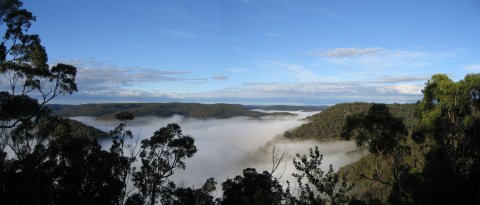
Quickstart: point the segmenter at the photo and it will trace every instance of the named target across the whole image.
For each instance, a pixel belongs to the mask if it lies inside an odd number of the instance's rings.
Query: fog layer
[[[272,164],[271,160],[273,147],[283,150],[287,148],[290,160],[281,165],[274,175],[279,176],[283,175],[282,179],[289,179],[293,169],[291,158],[295,153],[306,154],[310,148],[317,145],[324,156],[323,164],[327,167],[330,163],[336,168],[343,166],[356,160],[363,155],[358,152],[352,152],[357,149],[353,142],[345,141],[321,142],[308,140],[302,141],[291,141],[282,137],[283,133],[304,123],[304,118],[315,113],[309,112],[296,112],[297,116],[268,116],[259,118],[237,117],[226,119],[200,119],[186,118],[178,115],[168,118],[146,117],[138,118],[127,123],[127,128],[131,130],[140,140],[151,136],[153,132],[170,123],[176,123],[180,125],[184,134],[189,135],[194,138],[198,151],[193,158],[186,160],[186,170],[178,170],[173,178],[177,183],[199,187],[207,178],[214,177],[218,183],[241,174],[245,167],[253,167],[258,171],[271,170]],[[73,117],[73,119],[105,131],[113,129],[119,122],[110,121],[97,121],[91,117]],[[110,142],[106,140],[101,143],[104,148],[110,146]]]

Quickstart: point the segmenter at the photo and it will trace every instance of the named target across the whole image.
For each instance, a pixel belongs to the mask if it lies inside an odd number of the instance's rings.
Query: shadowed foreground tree
[[[258,173],[254,168],[248,168],[243,170],[243,176],[237,176],[233,179],[229,179],[222,183],[223,195],[223,199],[220,200],[220,204],[225,205],[258,205],[281,204],[284,199],[284,193],[282,187],[279,183],[279,181],[273,178],[271,174],[266,171],[262,173]]]
[[[161,186],[176,168],[184,168],[183,158],[192,156],[196,150],[192,138],[182,135],[179,125],[170,125],[142,144],[142,168],[136,179],[145,179],[140,187],[140,193],[127,189],[127,184],[134,170],[135,152],[128,152],[126,140],[132,138],[132,133],[126,129],[126,121],[133,119],[133,115],[121,112],[117,117],[121,122],[119,126],[109,134],[114,142],[109,150],[104,150],[92,136],[78,136],[68,120],[49,116],[49,110],[44,106],[59,95],[71,94],[77,90],[75,80],[76,68],[70,65],[60,64],[50,67],[47,63],[47,55],[38,35],[27,33],[35,18],[32,13],[22,7],[22,2],[15,0],[1,0],[0,5],[0,24],[5,32],[0,45],[0,74],[5,78],[1,81],[0,104],[0,204],[121,204],[128,198],[127,202],[138,202],[145,196],[153,195],[152,204],[156,201]],[[152,190],[143,190],[142,187],[152,187]],[[161,157],[150,157],[156,152]],[[165,145],[165,149],[158,148]],[[150,167],[153,172],[148,172]],[[161,175],[155,174],[160,171]]]
[[[291,183],[287,181],[286,187],[282,186],[279,180],[266,171],[259,173],[253,168],[248,168],[243,171],[243,176],[238,176],[233,179],[229,179],[222,184],[223,192],[223,198],[218,200],[220,204],[247,205],[247,204],[260,205],[280,204],[291,205],[337,205],[348,204],[350,201],[348,194],[353,185],[340,178],[331,165],[329,166],[329,170],[326,172],[321,169],[321,163],[323,158],[317,146],[315,149],[310,149],[310,154],[301,156],[297,154],[293,161],[296,171],[298,171],[292,175],[296,178],[297,186],[291,187]]]
[[[380,183],[384,185],[389,186],[394,190],[392,195],[402,195],[402,198],[407,198],[407,193],[402,187],[401,177],[406,174],[410,168],[405,161],[409,154],[410,150],[406,143],[408,132],[401,118],[398,118],[392,115],[388,107],[384,104],[373,104],[366,113],[361,113],[347,117],[344,127],[342,129],[341,137],[348,139],[355,139],[358,146],[367,146],[369,150],[375,157],[375,173],[371,176],[363,173],[359,173],[360,177]],[[383,167],[378,167],[382,162],[392,168],[386,174],[379,170],[386,169]]]
[[[367,146],[370,152],[380,156],[391,155],[395,152],[399,145],[406,139],[407,131],[402,119],[393,116],[390,112],[389,108],[384,104],[373,104],[365,114],[363,113],[347,117],[346,121],[341,134],[342,138],[349,140],[354,138],[358,146]]]
[[[163,195],[166,196],[161,199],[161,203],[164,205],[185,205],[189,204],[200,205],[212,205],[216,204],[212,195],[212,192],[216,190],[216,183],[213,178],[209,178],[202,187],[197,189],[193,188],[184,188],[178,187],[172,182],[169,183],[167,187],[163,191]]]
[[[378,175],[364,177],[375,180],[393,187],[389,197],[389,202],[393,204],[480,204],[480,92],[480,74],[469,74],[461,81],[455,82],[442,73],[434,76],[426,83],[422,100],[417,103],[417,115],[420,121],[410,137],[405,138],[405,131],[400,120],[391,116],[387,110],[380,105],[375,105],[364,115],[356,115],[348,118],[343,131],[343,136],[347,138],[352,136],[360,145],[367,143],[371,152],[384,162],[390,162],[393,169],[392,175],[393,181],[381,181]],[[413,171],[410,161],[412,160],[410,154],[413,149],[419,149],[411,143],[407,143],[402,139],[415,140],[424,151],[414,150],[418,153],[423,153],[421,169]]]
[[[431,150],[426,156],[426,167],[420,175],[408,176],[417,179],[409,186],[417,204],[480,204],[480,74],[468,74],[462,81],[454,82],[445,75],[439,74],[433,76],[427,83],[423,93],[423,99],[418,102],[418,114],[421,120],[421,124],[413,136],[418,142],[431,141]]]
[[[182,134],[180,127],[176,124],[170,124],[166,127],[162,128],[154,133],[154,134],[150,139],[146,139],[142,141],[140,156],[141,164],[142,164],[139,171],[133,174],[133,181],[143,199],[149,202],[149,204],[154,205],[157,201],[164,188],[163,186],[174,173],[178,169],[185,169],[185,164],[184,159],[192,157],[197,151],[193,138]]]
[[[305,205],[322,205],[326,204],[335,205],[340,205],[349,203],[350,199],[348,195],[349,189],[350,191],[354,184],[348,184],[345,179],[341,179],[333,169],[331,164],[327,172],[323,171],[320,167],[323,159],[323,155],[321,155],[317,146],[315,149],[310,148],[309,156],[305,155],[301,156],[297,154],[293,162],[295,167],[298,172],[292,175],[297,179],[298,187],[298,196],[293,199],[294,204]]]
[[[5,26],[5,32],[0,47],[0,73],[4,78],[0,85],[3,91],[0,92],[0,147],[3,152],[6,147],[17,157],[25,157],[24,155],[32,153],[34,145],[43,143],[45,139],[35,139],[35,135],[31,135],[25,131],[33,129],[34,125],[40,121],[48,112],[44,105],[59,95],[70,94],[78,90],[75,83],[76,68],[69,65],[61,64],[51,67],[47,64],[47,55],[45,49],[41,44],[39,36],[34,34],[28,34],[27,32],[35,18],[32,13],[22,8],[22,3],[17,0],[2,0],[0,6],[0,26]]]
[[[131,113],[127,112],[122,112],[116,115],[116,119],[120,121],[120,124],[109,133],[109,136],[112,140],[112,144],[110,148],[110,154],[113,155],[112,160],[114,165],[113,170],[113,174],[116,178],[121,184],[122,188],[120,196],[118,199],[117,204],[122,204],[126,198],[128,194],[127,185],[131,179],[132,172],[135,172],[136,167],[131,165],[136,161],[137,154],[136,151],[136,147],[125,141],[133,138],[132,132],[126,129],[127,125],[127,121],[135,119]]]

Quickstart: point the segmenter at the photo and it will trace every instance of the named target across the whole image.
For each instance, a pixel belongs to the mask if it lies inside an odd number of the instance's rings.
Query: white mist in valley
[[[356,147],[352,141],[344,141],[322,142],[310,140],[298,141],[293,141],[283,138],[282,134],[287,130],[292,129],[306,122],[305,117],[316,113],[308,112],[295,112],[297,116],[267,116],[258,118],[242,117],[237,117],[226,119],[195,119],[176,115],[168,118],[146,117],[137,118],[127,123],[127,128],[142,140],[151,136],[153,132],[170,123],[175,123],[180,125],[184,134],[192,136],[199,151],[194,156],[186,161],[186,170],[177,170],[173,178],[179,185],[200,187],[208,178],[213,177],[220,183],[241,174],[243,169],[249,167],[256,168],[259,172],[272,169],[272,150],[274,146],[280,150],[287,149],[289,158],[277,170],[274,175],[290,180],[293,170],[292,157],[297,153],[306,155],[311,147],[318,146],[320,151],[324,156],[323,163],[325,171],[331,163],[335,169],[358,160],[364,154],[355,151]],[[73,117],[71,118],[105,131],[113,129],[119,122],[110,121],[97,121],[91,117]],[[105,147],[111,146],[109,142],[105,141],[101,144]]]

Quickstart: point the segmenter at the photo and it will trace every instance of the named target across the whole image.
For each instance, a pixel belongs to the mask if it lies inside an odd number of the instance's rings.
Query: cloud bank
[[[249,67],[228,67],[223,70],[236,78],[232,79],[220,70],[216,70],[211,73],[201,72],[197,73],[190,68],[187,72],[182,70],[116,66],[96,61],[89,61],[71,60],[64,63],[74,64],[78,69],[77,82],[80,91],[72,96],[60,99],[54,102],[72,104],[98,102],[208,102],[245,103],[264,104],[268,102],[274,104],[332,104],[340,102],[346,102],[359,101],[396,103],[415,102],[421,98],[421,90],[431,74],[423,72],[419,69],[429,65],[435,60],[455,56],[451,53],[418,51],[414,50],[391,50],[379,47],[353,48],[335,48],[308,53],[320,62],[310,64],[295,62],[288,62],[277,59],[273,60],[266,60],[256,64],[256,69]],[[478,65],[465,66],[465,70],[476,70]]]

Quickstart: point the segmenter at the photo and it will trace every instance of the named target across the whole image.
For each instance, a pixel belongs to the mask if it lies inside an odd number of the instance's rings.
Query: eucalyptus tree
[[[77,90],[77,86],[75,82],[76,70],[74,66],[64,64],[60,64],[50,67],[48,64],[48,59],[46,51],[42,44],[39,36],[35,34],[29,34],[29,28],[36,19],[31,12],[22,7],[22,2],[15,0],[4,0],[0,2],[0,25],[4,27],[4,34],[0,46],[0,74],[4,77],[0,85],[2,89],[0,93],[0,125],[1,143],[0,147],[3,152],[7,146],[18,157],[25,157],[25,154],[31,153],[34,146],[45,141],[45,139],[37,138],[25,131],[29,130],[48,113],[44,105],[59,95],[71,94]]]
[[[293,161],[294,167],[298,171],[292,175],[297,179],[298,189],[298,196],[294,197],[293,204],[304,205],[323,205],[327,204],[332,205],[341,205],[350,203],[351,198],[347,193],[353,188],[353,184],[346,182],[346,180],[339,177],[338,173],[335,172],[332,165],[329,165],[328,171],[325,172],[321,167],[323,156],[317,146],[314,149],[310,148],[309,155],[301,155],[297,154]]]
[[[184,160],[193,156],[197,151],[193,138],[183,134],[180,127],[176,124],[170,124],[156,131],[151,138],[142,140],[141,145],[141,150],[139,156],[141,163],[140,169],[133,174],[133,179],[134,185],[138,188],[140,196],[148,203],[152,205],[156,204],[162,197],[162,193],[165,189],[170,177],[174,174],[177,169],[185,169],[186,166]]]
[[[426,164],[423,172],[411,186],[412,191],[418,203],[425,204],[480,204],[480,182],[480,74],[469,74],[462,80],[455,82],[446,75],[440,74],[434,76],[427,82],[423,92],[423,98],[418,102],[417,113],[420,119],[420,124],[415,132],[413,137],[420,142],[427,142],[431,144],[429,152],[426,157]]]
[[[346,121],[342,129],[341,137],[345,139],[354,139],[358,146],[366,146],[370,152],[375,156],[375,165],[373,174],[359,173],[359,176],[365,179],[381,183],[392,188],[394,193],[399,195],[403,198],[408,198],[408,193],[404,189],[402,180],[404,175],[410,170],[410,165],[405,161],[408,157],[410,153],[410,148],[407,144],[408,131],[402,119],[392,115],[388,107],[384,104],[373,104],[366,113],[360,113],[347,117]],[[385,163],[392,169],[385,169],[385,167],[380,167],[380,163]]]

